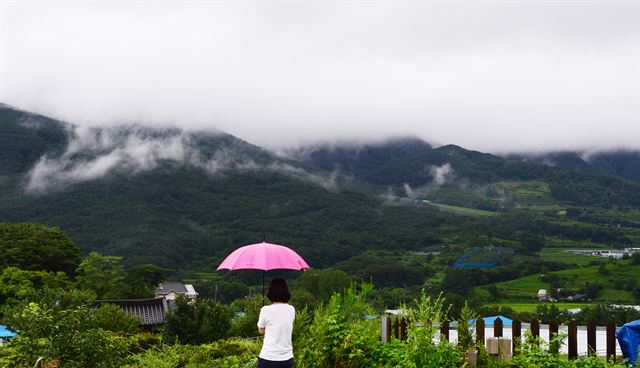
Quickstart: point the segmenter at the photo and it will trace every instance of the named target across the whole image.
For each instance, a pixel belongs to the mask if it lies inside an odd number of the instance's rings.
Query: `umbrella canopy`
[[[279,269],[298,270],[308,269],[311,267],[296,252],[285,246],[263,242],[240,247],[233,252],[218,266],[217,270],[226,269],[231,271],[235,270],[248,269],[263,270],[262,280],[262,284],[263,306],[264,304],[264,281],[266,271]]]
[[[301,270],[310,268],[303,258],[299,256],[296,252],[285,246],[263,242],[241,247],[233,252],[218,266],[217,270],[226,269],[231,270],[250,269],[261,270],[265,271],[278,269]]]

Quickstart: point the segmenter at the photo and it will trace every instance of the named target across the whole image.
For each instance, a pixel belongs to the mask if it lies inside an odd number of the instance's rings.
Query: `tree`
[[[77,287],[82,290],[89,290],[93,291],[98,299],[120,299],[124,298],[129,288],[126,282],[126,273],[122,265],[122,257],[112,256],[105,256],[96,252],[92,252],[81,263],[77,270],[76,283]]]
[[[176,301],[176,308],[167,314],[165,326],[163,334],[167,342],[172,343],[177,341],[187,344],[201,344],[210,342],[227,337],[231,326],[232,311],[226,306],[209,300],[201,299],[190,301],[183,297],[179,297]]]
[[[469,293],[471,288],[473,284],[468,281],[467,273],[463,270],[458,268],[450,268],[445,271],[445,276],[443,281],[441,285],[441,290],[445,292],[450,292],[455,293],[461,295],[465,295]]]
[[[607,269],[605,264],[603,263],[601,263],[598,269],[598,273],[601,275],[607,276],[610,275],[610,271]]]
[[[80,251],[76,244],[59,229],[39,224],[27,223],[12,224],[8,223],[0,223],[0,267],[14,266],[24,270],[37,271],[41,270],[53,272],[61,271],[72,275],[80,261]]]
[[[155,287],[165,279],[165,273],[169,272],[169,269],[162,268],[152,264],[142,264],[129,268],[126,272],[125,282],[127,286],[124,297],[133,299],[154,297],[155,293]]]
[[[37,366],[36,361],[40,359],[43,367],[56,367],[63,363],[65,367],[83,367],[104,368],[117,366],[128,355],[136,339],[121,336],[122,333],[136,332],[139,321],[137,317],[128,315],[117,307],[105,306],[98,309],[92,306],[90,302],[93,297],[92,293],[75,290],[43,289],[41,290],[32,290],[19,304],[6,308],[3,320],[11,329],[21,331],[9,345],[16,353],[9,366],[22,367]]]
[[[544,246],[544,239],[541,237],[530,233],[526,233],[520,236],[520,241],[523,247],[529,252],[534,253],[540,251]]]
[[[334,292],[341,292],[350,287],[352,280],[345,272],[337,269],[329,268],[327,269],[313,269],[305,271],[303,275],[296,282],[296,286],[306,290],[318,299],[322,301],[327,301],[330,299]]]
[[[62,271],[57,273],[42,271],[30,271],[22,270],[16,267],[8,267],[3,269],[0,275],[0,305],[7,303],[15,302],[23,299],[36,288],[62,288],[68,284],[68,280],[66,276]]]
[[[599,283],[594,283],[588,282],[584,285],[583,289],[584,293],[588,296],[586,297],[592,300],[596,298],[598,294],[600,289],[602,289],[603,285]]]

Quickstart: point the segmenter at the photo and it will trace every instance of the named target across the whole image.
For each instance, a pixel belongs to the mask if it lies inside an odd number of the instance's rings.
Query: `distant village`
[[[567,252],[579,255],[584,255],[601,257],[605,258],[622,259],[628,257],[636,253],[640,253],[640,247],[634,247],[630,248],[619,249],[603,250],[595,250],[591,249],[585,250],[572,249],[566,250]]]

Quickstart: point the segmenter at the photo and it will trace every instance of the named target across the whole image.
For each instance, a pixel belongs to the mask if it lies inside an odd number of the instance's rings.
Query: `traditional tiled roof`
[[[165,316],[169,309],[167,302],[164,298],[154,298],[152,299],[140,299],[118,300],[97,300],[96,304],[109,304],[118,305],[121,309],[127,313],[137,315],[141,320],[141,326],[151,326],[163,324],[165,321]]]
[[[164,282],[166,283],[161,283],[157,289],[156,287],[156,295],[165,295],[173,291],[177,293],[187,293],[188,291],[186,287],[183,283],[175,282]]]

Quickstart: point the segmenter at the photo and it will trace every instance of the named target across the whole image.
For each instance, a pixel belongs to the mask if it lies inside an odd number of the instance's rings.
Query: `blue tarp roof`
[[[483,320],[485,324],[485,326],[493,325],[496,319],[500,318],[503,324],[503,326],[508,326],[512,325],[512,320],[506,317],[502,316],[491,316],[489,317],[484,317]],[[471,324],[475,324],[475,320],[470,320],[469,323]]]
[[[16,333],[9,331],[6,326],[2,325],[0,325],[0,337],[12,337],[16,336]]]
[[[627,364],[635,367],[638,357],[638,348],[640,344],[640,320],[636,320],[625,324],[617,331],[616,335],[622,352],[625,359],[627,359]]]

